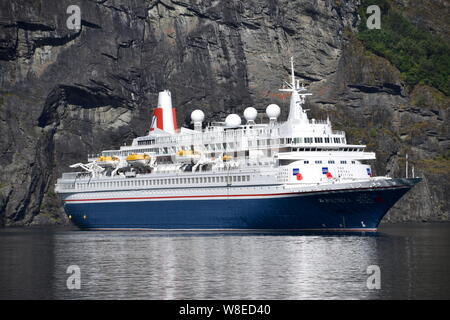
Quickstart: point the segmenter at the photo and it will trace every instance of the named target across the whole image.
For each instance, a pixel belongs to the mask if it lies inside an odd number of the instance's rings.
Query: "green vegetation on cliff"
[[[357,36],[368,50],[387,59],[400,70],[402,78],[406,84],[413,86],[417,84],[426,84],[437,88],[448,96],[450,96],[450,83],[449,79],[450,71],[450,47],[449,43],[427,31],[420,28],[414,25],[402,16],[400,10],[395,8],[391,2],[387,0],[363,0],[359,12],[362,19]],[[381,10],[381,29],[376,29],[368,30],[366,23],[367,17],[366,10],[369,5],[378,5]]]
[[[418,164],[420,168],[431,173],[442,175],[446,176],[447,178],[450,173],[450,151],[446,152],[433,158],[420,160]]]

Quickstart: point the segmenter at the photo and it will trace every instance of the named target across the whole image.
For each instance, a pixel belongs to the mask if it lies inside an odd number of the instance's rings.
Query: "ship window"
[[[320,164],[323,162],[320,160],[316,160],[315,162],[316,164]]]
[[[330,143],[330,138],[328,137],[325,138],[325,143]]]
[[[304,164],[309,164],[309,161],[308,160],[304,160]]]
[[[345,160],[341,160],[340,162],[341,164],[345,164],[348,162]]]
[[[329,164],[333,164],[336,162],[333,160],[329,160],[328,162]]]
[[[355,161],[350,162],[353,164],[355,164]]]

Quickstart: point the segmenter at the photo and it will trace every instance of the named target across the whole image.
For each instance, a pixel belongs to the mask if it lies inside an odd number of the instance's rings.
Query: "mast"
[[[290,59],[291,67],[291,83],[284,82],[288,85],[288,88],[279,89],[279,91],[287,92],[291,92],[290,106],[289,110],[288,121],[297,123],[302,122],[307,123],[308,119],[305,111],[303,111],[302,105],[305,101],[305,96],[313,94],[309,93],[304,93],[305,90],[306,92],[306,88],[302,86],[296,84],[294,65],[294,58],[293,55]],[[299,93],[299,91],[304,91],[303,93]]]
[[[406,154],[406,166],[405,164],[406,169],[405,167],[406,174],[405,175],[407,179],[408,177],[408,154]]]
[[[295,81],[294,68],[294,64],[293,55],[290,59],[291,63],[291,85],[292,89],[296,89]]]

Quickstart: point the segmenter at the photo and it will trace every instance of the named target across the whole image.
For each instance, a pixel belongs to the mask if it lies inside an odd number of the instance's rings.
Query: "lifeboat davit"
[[[120,163],[120,159],[118,157],[112,156],[101,156],[96,159],[95,163],[101,167],[106,168],[111,167],[115,167]]]
[[[149,155],[145,154],[131,154],[126,157],[126,159],[127,163],[132,166],[136,167],[140,167],[147,166],[150,162],[151,158]]]

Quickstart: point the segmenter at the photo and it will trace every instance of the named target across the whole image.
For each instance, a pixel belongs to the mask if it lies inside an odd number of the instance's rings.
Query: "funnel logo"
[[[150,131],[154,131],[155,127],[156,129],[157,117],[154,115],[152,118],[150,129]]]
[[[154,115],[152,119],[152,123],[150,131],[154,131],[156,128],[173,134],[177,130],[176,113],[175,108],[172,108],[172,103],[170,91],[166,90],[159,92],[158,101],[158,106],[153,111]],[[154,120],[157,124],[155,126]]]

